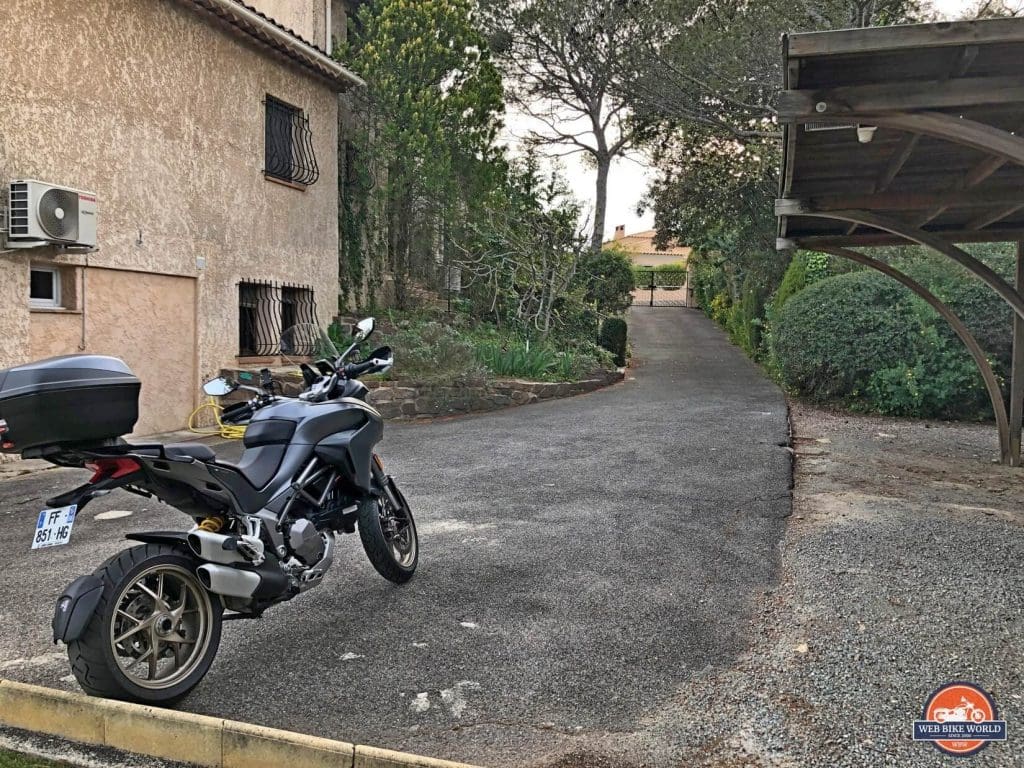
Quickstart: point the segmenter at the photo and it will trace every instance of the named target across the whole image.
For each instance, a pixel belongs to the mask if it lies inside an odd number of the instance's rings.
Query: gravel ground
[[[956,762],[929,745],[911,742],[910,732],[928,694],[945,682],[964,678],[989,690],[1008,725],[1008,742],[992,745],[971,759],[980,766],[1023,766],[1024,658],[1020,643],[1024,622],[1024,576],[1021,572],[1024,472],[991,463],[998,449],[993,426],[914,422],[833,414],[797,404],[792,409],[796,463],[794,511],[782,544],[782,576],[779,588],[766,591],[754,627],[752,648],[732,667],[695,677],[628,748],[641,764],[662,764],[667,746],[684,766],[775,768],[794,766],[938,766]],[[681,719],[691,725],[679,740]]]

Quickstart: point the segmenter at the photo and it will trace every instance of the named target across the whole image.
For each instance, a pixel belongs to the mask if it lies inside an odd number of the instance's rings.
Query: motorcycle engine
[[[300,519],[293,522],[289,527],[287,533],[287,544],[292,553],[307,566],[312,566],[321,560],[325,552],[325,543],[321,534],[310,520]]]

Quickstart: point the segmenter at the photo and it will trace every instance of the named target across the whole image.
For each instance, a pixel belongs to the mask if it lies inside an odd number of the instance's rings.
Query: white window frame
[[[53,291],[53,299],[37,298],[31,297],[31,278],[30,280],[29,307],[37,309],[62,309],[61,295],[61,276],[59,267],[37,265],[30,265],[30,279],[31,277],[31,272],[48,272],[51,276]]]

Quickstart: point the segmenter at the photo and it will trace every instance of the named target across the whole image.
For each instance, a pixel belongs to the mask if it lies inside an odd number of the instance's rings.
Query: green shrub
[[[539,344],[532,344],[528,342],[485,342],[477,345],[475,350],[477,358],[488,370],[498,376],[520,378],[543,379],[556,367],[557,359],[555,351],[545,345]]]
[[[965,417],[972,418],[983,417],[992,411],[982,378],[973,360],[958,339],[951,340],[939,333],[937,328],[929,326],[923,329],[919,337],[920,349],[915,360],[878,370],[870,377],[865,390],[865,404],[869,409],[886,415],[949,418]]]
[[[1012,348],[1012,324],[1013,312],[1005,302],[980,280],[943,257],[919,254],[895,265],[924,285],[960,317],[985,351],[993,356],[1004,369],[1008,371]],[[1013,268],[1012,255],[1006,260],[991,255],[986,261],[1006,278]],[[960,344],[949,325],[936,316],[935,325],[945,337]]]
[[[601,326],[599,343],[601,347],[611,352],[614,357],[614,361],[617,366],[622,366],[626,364],[628,336],[628,329],[626,321],[620,318],[611,317],[604,320]]]
[[[435,321],[420,322],[415,320],[397,321],[393,332],[382,335],[379,341],[375,338],[366,343],[371,345],[388,344],[396,350],[396,361],[393,376],[431,383],[449,383],[461,379],[478,379],[486,373],[478,360],[472,342],[460,334],[459,330],[451,325]]]
[[[907,292],[902,286],[881,274],[863,271],[826,278],[790,297],[779,313],[771,336],[772,352],[783,382],[791,388],[819,401],[860,395],[874,372],[914,359],[919,326]]]
[[[613,246],[585,256],[580,263],[577,274],[577,281],[583,284],[585,300],[603,314],[615,314],[623,312],[630,306],[634,280],[632,265],[628,255],[621,249]]]
[[[825,254],[813,252],[797,251],[793,256],[771,303],[772,308],[777,314],[791,297],[808,286],[829,276],[829,257]]]
[[[757,357],[761,336],[763,300],[760,288],[751,275],[744,282],[740,299],[732,305],[728,317],[726,328],[732,340],[750,356]]]
[[[683,262],[674,262],[653,267],[637,266],[632,267],[635,285],[638,289],[650,288],[653,272],[653,281],[656,286],[662,288],[671,288],[682,287],[687,281],[687,265]]]

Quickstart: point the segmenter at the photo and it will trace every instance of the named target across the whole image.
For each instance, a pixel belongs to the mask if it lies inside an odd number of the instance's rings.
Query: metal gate
[[[689,306],[688,294],[689,290],[687,278],[687,269],[634,269],[635,282],[632,302],[634,306],[670,306],[685,307]]]

